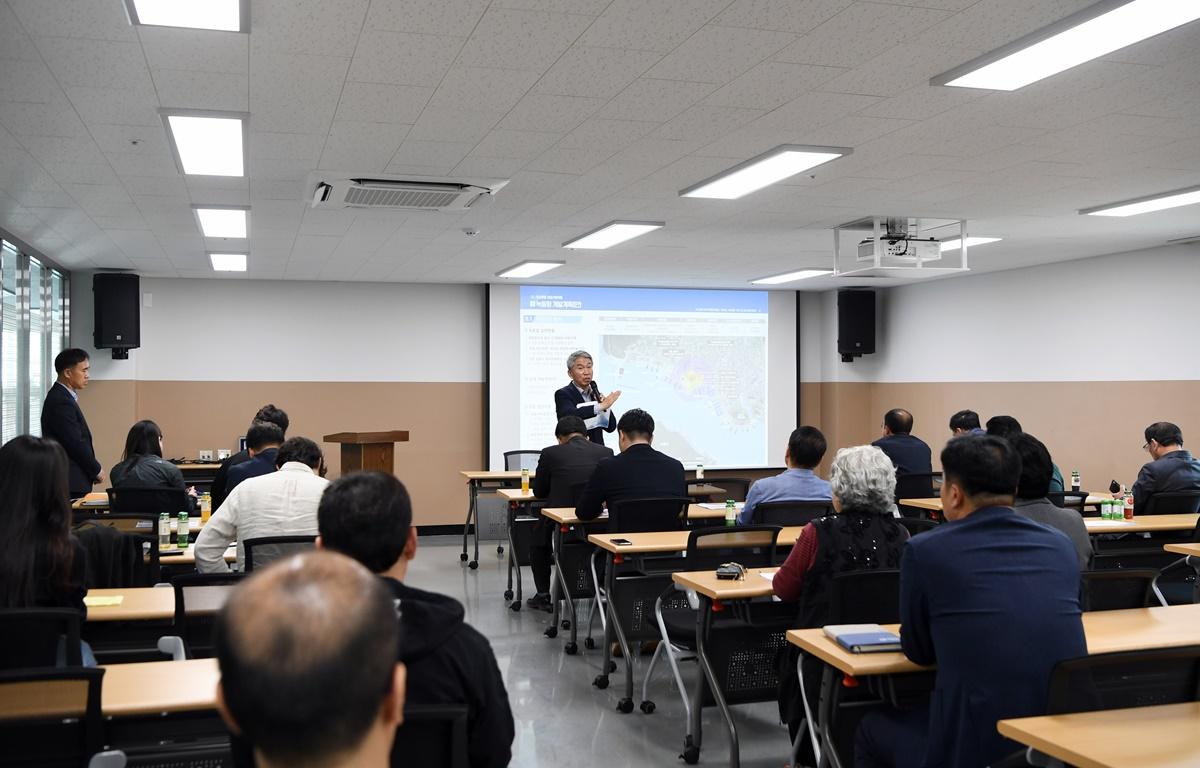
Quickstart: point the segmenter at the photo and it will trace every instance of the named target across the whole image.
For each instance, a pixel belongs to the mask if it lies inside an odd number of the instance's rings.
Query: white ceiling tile
[[[353,209],[337,210],[320,210],[311,208],[306,210],[303,215],[300,231],[301,236],[316,235],[342,237],[354,223],[357,213]]]
[[[0,4],[0,59],[7,60],[17,60],[40,61],[40,55],[35,45],[12,11],[9,6]]]
[[[1003,2],[978,2],[940,22],[929,32],[948,44],[975,49],[981,54],[1011,42],[1093,4],[1095,0],[1007,0]]]
[[[43,164],[59,162],[103,164],[105,159],[99,149],[89,136],[71,137],[36,136],[24,136],[19,139],[26,151]]]
[[[612,48],[589,47],[576,45],[564,53],[542,77],[533,88],[535,92],[561,95],[582,96],[608,99],[616,95],[661,59],[663,55],[658,52]]]
[[[158,111],[159,105],[151,87],[144,91],[119,88],[67,87],[65,91],[72,104],[85,124],[98,123],[156,127],[160,130],[164,130]]]
[[[505,117],[499,124],[501,129],[528,131],[542,131],[564,133],[571,131],[605,103],[602,99],[535,93],[530,93],[525,96]]]
[[[518,131],[497,129],[488,133],[486,137],[475,146],[471,154],[480,157],[527,159],[535,157],[548,149],[562,138],[564,134],[553,132],[529,131]]]
[[[465,38],[370,29],[365,29],[360,36],[353,57],[348,76],[353,81],[409,85],[436,86],[441,81],[465,42]]]
[[[855,67],[873,58],[881,52],[901,44],[950,16],[949,12],[931,9],[860,2],[852,5],[817,27],[793,44],[778,53],[775,58],[781,61],[832,66]],[[952,37],[945,40],[950,44],[958,44]]]
[[[35,36],[54,36],[119,41],[134,41],[136,37],[121,0],[11,0],[10,5],[27,32]]]
[[[253,0],[250,5],[250,45],[255,52],[266,52],[321,55],[350,58],[364,21],[368,0]]]
[[[637,140],[648,135],[658,127],[658,123],[639,121],[613,120],[598,118],[589,118],[563,138],[558,147],[569,149],[586,149],[607,150],[614,153],[628,146]]]
[[[703,103],[709,105],[772,110],[831,80],[846,71],[842,68],[828,67],[772,61],[764,61],[708,96]]]
[[[138,126],[105,124],[92,122],[88,126],[88,131],[100,150],[104,152],[151,154],[169,156],[170,151],[167,143],[166,134],[161,125],[154,128]]]
[[[465,110],[489,112],[495,111],[506,112],[516,105],[537,79],[538,73],[526,70],[478,68],[455,65],[447,73],[429,102],[429,108],[439,110]]]
[[[218,73],[173,69],[159,69],[152,73],[160,102],[164,107],[244,112],[249,109],[249,87],[247,74]]]
[[[185,199],[189,196],[186,184],[181,176],[169,177],[137,176],[122,176],[120,181],[136,202],[141,195],[153,200],[178,198]]]
[[[527,164],[524,170],[577,175],[583,174],[601,164],[613,154],[613,150],[590,148],[573,148],[556,147],[549,150]]]
[[[666,122],[690,106],[700,101],[715,89],[714,85],[706,83],[661,80],[642,78],[633,83],[597,112],[596,117],[618,120]]]
[[[452,175],[459,177],[509,178],[522,169],[527,160],[515,158],[478,157],[473,155],[469,155],[452,169]]]
[[[647,77],[664,79],[697,81],[724,84],[737,77],[795,40],[795,36],[788,33],[709,25],[703,28],[649,70]]]
[[[320,56],[251,53],[250,108],[254,130],[300,133],[326,133],[332,122],[350,59]]]
[[[408,138],[412,140],[465,142],[476,143],[483,139],[503,116],[503,112],[482,112],[470,110],[443,109],[430,107],[426,109],[413,127]]]
[[[85,128],[68,100],[60,94],[56,94],[56,98],[47,103],[18,102],[0,101],[0,124],[14,135],[52,136],[61,137],[78,137],[86,134]]]
[[[265,158],[251,156],[249,163],[249,172],[252,178],[267,180],[281,180],[298,181],[302,179],[318,165],[316,163],[294,158]]]
[[[311,164],[315,164],[319,158],[325,142],[325,134],[308,134],[284,132],[272,132],[253,130],[253,120],[249,143],[249,153],[251,158],[276,159],[297,159],[307,161]]]
[[[173,159],[168,154],[152,153],[145,154],[134,152],[113,152],[105,154],[106,160],[115,172],[122,177],[133,176],[182,177]]]
[[[866,108],[880,100],[878,97],[860,95],[819,92],[810,92],[765,115],[754,122],[753,126],[760,129],[778,129],[791,131],[793,136],[792,143],[805,143],[809,141],[804,134],[813,128],[830,123],[839,118]]]
[[[43,168],[55,178],[65,189],[67,184],[82,184],[115,186],[119,184],[118,178],[108,163],[87,163],[62,160],[63,161],[47,162],[43,163]]]
[[[307,234],[302,234],[296,237],[291,254],[292,261],[319,260],[324,260],[330,257],[340,242],[340,235],[334,236]],[[341,227],[341,232],[348,228],[348,222],[345,227]],[[314,213],[332,213],[334,212],[322,211]]]
[[[599,16],[610,4],[612,0],[493,0],[492,7],[539,11],[550,11],[565,13],[583,14],[593,16]]]
[[[249,36],[243,33],[148,26],[139,26],[138,33],[149,69],[170,69],[246,75],[248,71]]]
[[[679,2],[675,0],[616,0],[592,23],[578,41],[580,45],[613,48],[623,48],[667,52],[674,50],[729,4],[729,0],[694,0],[690,2]]]
[[[736,0],[714,20],[716,24],[765,30],[774,30],[799,34],[806,33],[834,16],[850,5],[854,0]]]
[[[409,140],[403,142],[391,160],[391,167],[395,168],[416,165],[426,165],[442,168],[447,172],[461,161],[474,146],[471,142],[453,142],[413,141]]]
[[[861,110],[860,114],[867,116],[882,117],[891,117],[918,120],[934,118],[941,113],[960,108],[988,97],[985,93],[972,89],[930,87],[922,85],[895,94]]]
[[[474,28],[488,6],[488,0],[442,0],[433,4],[422,0],[373,0],[368,11],[365,28],[372,29],[467,37]]]
[[[343,170],[356,173],[383,173],[411,126],[385,123],[335,120],[321,157],[319,168],[331,170]]]
[[[0,70],[0,101],[48,103],[60,92],[59,87],[47,66],[40,59],[35,61],[25,60],[4,60]]]
[[[411,124],[415,122],[433,92],[432,88],[417,86],[402,86],[372,83],[345,82],[335,117],[336,121],[348,121]]]
[[[834,92],[855,93],[888,97],[902,91],[924,88],[928,90],[965,90],[929,86],[928,82],[931,77],[954,66],[970,56],[970,51],[942,44],[930,47],[913,46],[901,44],[824,84],[822,89]],[[980,91],[972,91],[979,96]]]
[[[708,143],[717,139],[731,131],[747,124],[764,114],[762,110],[744,109],[727,107],[698,105],[688,109],[660,127],[654,134],[656,138],[704,142]]]
[[[530,70],[544,72],[570,47],[594,19],[589,16],[572,14],[517,10],[492,7],[482,17],[459,55],[459,63],[466,66]]]
[[[314,190],[305,188],[303,184],[289,180],[276,180],[252,179],[250,183],[250,196],[256,205],[261,200],[278,200],[295,201],[302,198],[310,198]]]
[[[141,47],[137,42],[120,42],[66,38],[41,38],[36,42],[47,64],[60,84],[64,86],[75,86],[117,88],[144,87],[149,84],[148,69]]]

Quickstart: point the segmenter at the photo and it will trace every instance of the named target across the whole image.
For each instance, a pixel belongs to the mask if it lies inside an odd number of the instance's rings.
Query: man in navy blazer
[[[598,419],[596,425],[586,433],[590,441],[602,445],[604,444],[603,432],[613,432],[617,425],[617,415],[610,410],[612,406],[620,396],[621,392],[616,390],[603,397],[592,377],[593,369],[593,361],[591,355],[583,350],[577,350],[568,357],[567,370],[572,382],[555,391],[556,418],[560,419],[566,416],[577,416],[585,421],[594,418]],[[596,404],[581,407],[586,402]]]
[[[104,481],[105,475],[95,456],[90,429],[78,404],[78,391],[86,387],[89,380],[90,362],[87,351],[76,348],[62,350],[55,358],[56,381],[50,388],[45,398],[41,415],[42,436],[56,440],[64,449],[68,458],[69,493],[71,498],[79,498],[91,492],[93,485]]]
[[[940,455],[945,479],[941,492],[946,523],[909,541],[901,563],[901,637],[904,654],[918,664],[937,666],[936,681],[929,706],[901,713],[873,712],[863,719],[856,740],[855,767],[894,766],[898,768],[982,768],[1021,748],[997,733],[997,720],[1044,714],[1050,673],[1060,660],[1087,655],[1079,598],[1080,586],[1076,553],[1066,535],[1017,514],[1011,507],[1021,471],[1020,457],[1006,441],[990,436],[953,437]]]
[[[632,409],[623,415],[618,425],[620,454],[600,461],[590,477],[576,506],[576,515],[583,520],[593,520],[602,513],[604,504],[629,499],[663,497],[687,497],[687,484],[683,466],[679,461],[651,448],[655,420],[642,409]]]

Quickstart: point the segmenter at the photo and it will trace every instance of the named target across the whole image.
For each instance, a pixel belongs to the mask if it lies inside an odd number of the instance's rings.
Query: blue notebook
[[[837,642],[840,646],[853,653],[865,653],[897,651],[901,650],[900,637],[896,634],[886,630],[878,624],[849,624],[847,625],[831,625],[824,627],[824,633],[829,637]]]

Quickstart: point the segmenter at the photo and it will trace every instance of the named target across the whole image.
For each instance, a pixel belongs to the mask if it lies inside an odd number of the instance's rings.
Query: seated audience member
[[[228,473],[230,468],[250,460],[251,456],[248,449],[243,449],[221,461],[210,487],[211,500],[213,509],[218,508],[224,501],[228,493]],[[289,419],[286,413],[272,404],[267,404],[258,410],[251,422],[251,428],[258,422],[267,422],[275,424],[280,427],[281,433],[280,443],[285,436],[289,425]]]
[[[544,499],[546,507],[574,507],[577,501],[576,497],[588,480],[600,460],[614,456],[611,448],[590,441],[583,418],[569,414],[559,419],[555,431],[557,443],[541,450],[531,487],[532,492],[540,499]],[[554,522],[539,515],[530,552],[531,568],[537,593],[526,602],[530,607],[539,610],[550,611],[551,540]]]
[[[1135,509],[1143,509],[1154,494],[1166,492],[1200,490],[1200,462],[1184,449],[1181,429],[1177,425],[1167,422],[1157,422],[1147,427],[1144,432],[1145,442],[1144,449],[1149,453],[1153,460],[1142,467],[1131,490],[1134,498]]]
[[[908,532],[892,516],[896,479],[893,464],[880,449],[872,446],[858,446],[839,450],[834,459],[831,472],[832,499],[836,514],[818,519],[805,526],[782,567],[776,572],[772,583],[775,594],[783,601],[798,601],[797,628],[821,627],[828,623],[830,581],[836,574],[855,571],[898,568]],[[790,649],[781,667],[779,699],[781,718],[788,724],[793,741],[804,712],[795,670],[797,653]],[[813,656],[804,662],[810,705],[815,713],[816,688],[821,678],[821,662]]]
[[[912,435],[913,417],[908,411],[901,409],[893,409],[885,414],[882,428],[883,436],[871,444],[881,449],[894,464],[899,485],[899,494],[903,497],[930,497],[934,495],[932,481],[914,477],[906,482],[904,478],[909,475],[925,475],[932,472],[931,450],[925,442]]]
[[[1059,661],[1087,654],[1079,600],[1079,568],[1068,537],[1017,514],[1011,507],[1021,473],[1020,457],[1005,440],[988,436],[965,436],[951,439],[940,455],[945,478],[940,494],[947,523],[908,541],[901,563],[901,636],[904,655],[917,664],[937,666],[936,683],[927,709],[921,707],[905,712],[872,712],[863,719],[856,740],[855,758],[858,768],[934,766],[981,768],[1021,748],[997,733],[997,720],[1044,714],[1050,672]]]
[[[993,417],[986,422],[986,435],[1007,439],[1023,432],[1022,426],[1018,420],[1011,416],[1005,415],[999,415]],[[1052,462],[1052,473],[1048,492],[1055,493],[1062,493],[1065,489],[1063,477],[1059,467]]]
[[[404,647],[391,596],[381,582],[352,559],[325,551],[299,554],[256,573],[234,591],[215,619],[214,642],[221,676],[217,691],[217,708],[232,732],[242,735],[254,749],[255,764],[261,768],[280,766],[356,766],[385,768],[403,715],[406,669],[397,659],[397,649]]]
[[[275,424],[270,422],[259,422],[252,425],[247,432],[247,451],[250,456],[249,460],[230,467],[227,474],[226,487],[226,497],[244,480],[269,474],[275,471],[277,466],[277,455],[280,446],[284,441],[283,431]]]
[[[809,426],[801,426],[791,433],[785,455],[786,470],[777,476],[760,479],[753,484],[747,494],[744,506],[738,517],[738,525],[753,525],[755,507],[762,503],[781,501],[831,501],[830,483],[816,476],[813,470],[821,461],[827,449],[826,439],[817,428]]]
[[[1020,457],[1022,470],[1013,507],[1021,515],[1060,531],[1070,539],[1077,555],[1080,569],[1086,570],[1092,556],[1091,540],[1080,514],[1075,510],[1058,507],[1046,498],[1049,488],[1052,464],[1049,453],[1043,444],[1034,437],[1025,433],[1018,433],[1007,438]]]
[[[640,409],[632,409],[624,414],[618,422],[620,455],[604,459],[597,464],[576,506],[576,516],[583,520],[593,520],[602,513],[604,504],[630,499],[661,497],[687,497],[687,485],[683,466],[679,461],[652,448],[654,421],[650,414]]]
[[[950,417],[949,426],[953,436],[964,434],[980,435],[985,434],[985,430],[981,428],[979,417],[977,413],[971,410],[961,410]]]
[[[276,458],[279,470],[267,475],[249,478],[234,488],[222,506],[216,509],[197,537],[194,550],[197,570],[203,573],[221,573],[230,571],[223,554],[230,543],[237,542],[237,569],[241,571],[244,561],[244,540],[262,537],[317,534],[317,509],[321,495],[330,483],[318,475],[323,457],[317,444],[305,437],[292,437],[280,445]]]
[[[187,487],[180,470],[175,464],[162,458],[163,435],[155,421],[143,420],[134,424],[128,433],[121,462],[111,468],[109,476],[113,489],[130,488],[173,488],[188,491],[190,498],[195,496],[195,489]],[[192,510],[196,506],[192,501]]]
[[[332,483],[323,495],[319,509],[320,547],[349,555],[380,576],[395,602],[404,643],[400,659],[408,665],[407,701],[420,705],[463,704],[468,706],[467,747],[469,763],[473,768],[500,768],[510,763],[514,724],[504,682],[488,640],[464,621],[464,607],[451,597],[417,589],[404,583],[408,568],[418,549],[417,529],[412,525],[411,499],[402,483],[394,476],[379,472],[354,472]]]

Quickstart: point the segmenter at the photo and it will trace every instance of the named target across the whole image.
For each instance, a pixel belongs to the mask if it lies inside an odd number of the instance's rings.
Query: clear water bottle
[[[530,491],[530,473],[528,469],[521,469],[521,490],[522,494],[528,494]]]
[[[171,536],[170,525],[171,517],[169,512],[164,512],[160,514],[158,531],[159,537],[159,545],[160,551],[170,548],[170,534]]]
[[[178,524],[176,538],[178,548],[184,549],[188,546],[190,530],[189,525],[189,516],[187,511],[181,511],[178,515]]]
[[[696,480],[700,481],[704,479],[704,468],[703,464],[697,464],[696,469]]]
[[[1077,492],[1081,490],[1081,478],[1078,470],[1073,470],[1071,473],[1071,490]]]
[[[726,526],[736,526],[737,520],[737,515],[736,502],[731,499],[725,501],[725,514],[724,521]]]

